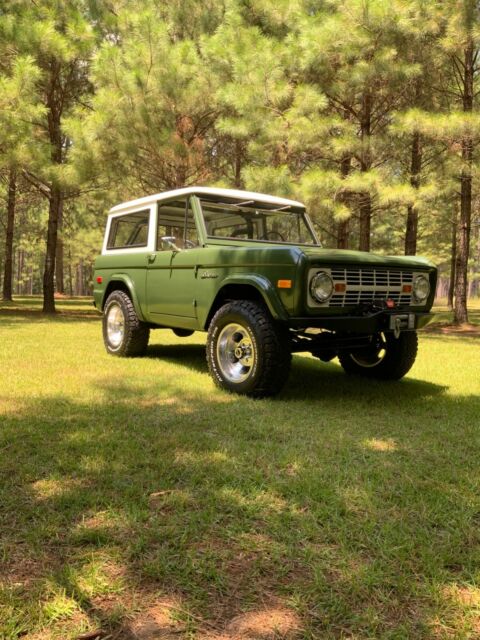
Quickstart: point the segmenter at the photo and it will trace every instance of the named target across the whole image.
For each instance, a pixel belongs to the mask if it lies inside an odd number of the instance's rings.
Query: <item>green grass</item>
[[[471,336],[423,334],[417,364],[401,383],[376,383],[344,375],[337,363],[324,364],[307,356],[295,356],[289,385],[278,399],[255,401],[230,395],[215,388],[206,371],[203,333],[181,340],[165,329],[154,332],[146,358],[125,360],[108,357],[103,348],[100,324],[86,300],[61,301],[62,314],[52,318],[27,311],[40,302],[23,299],[0,312],[0,639],[68,639],[100,627],[112,638],[254,638],[295,637],[317,639],[369,639],[478,638],[480,634],[480,338]],[[148,623],[158,633],[148,637]]]

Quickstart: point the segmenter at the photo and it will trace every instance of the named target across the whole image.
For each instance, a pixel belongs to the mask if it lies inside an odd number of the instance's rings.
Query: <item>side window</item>
[[[198,246],[198,237],[192,210],[188,201],[184,200],[180,200],[158,205],[157,250],[175,250],[179,251]]]
[[[107,246],[108,249],[139,247],[146,247],[148,242],[149,210],[144,210],[116,217],[112,219]]]

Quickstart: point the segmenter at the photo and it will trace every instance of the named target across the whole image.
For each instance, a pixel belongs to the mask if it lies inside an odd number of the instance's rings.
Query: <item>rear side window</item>
[[[127,248],[136,247],[146,247],[148,242],[149,210],[144,210],[116,217],[112,219],[110,231],[107,245],[107,249]]]

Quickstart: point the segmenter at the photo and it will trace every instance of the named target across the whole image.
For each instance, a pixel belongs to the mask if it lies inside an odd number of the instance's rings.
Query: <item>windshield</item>
[[[318,245],[306,218],[305,212],[285,209],[269,209],[267,204],[250,202],[246,203],[230,204],[211,202],[202,199],[201,204],[208,237],[281,243]]]

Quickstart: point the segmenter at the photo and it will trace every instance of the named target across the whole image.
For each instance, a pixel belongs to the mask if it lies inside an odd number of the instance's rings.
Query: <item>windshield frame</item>
[[[248,201],[237,199],[227,202],[225,198],[204,197],[201,194],[197,195],[201,216],[202,222],[205,232],[206,239],[210,241],[225,242],[266,244],[292,246],[322,247],[322,246],[316,234],[311,221],[304,207],[285,206],[267,203],[257,200],[250,200]],[[204,214],[204,205],[211,205],[238,213],[242,211],[251,212],[256,210],[267,213],[272,213],[292,215],[296,215],[301,218],[306,229],[311,236],[312,242],[301,242],[277,240],[245,238],[226,236],[210,235],[207,230],[207,226]]]

